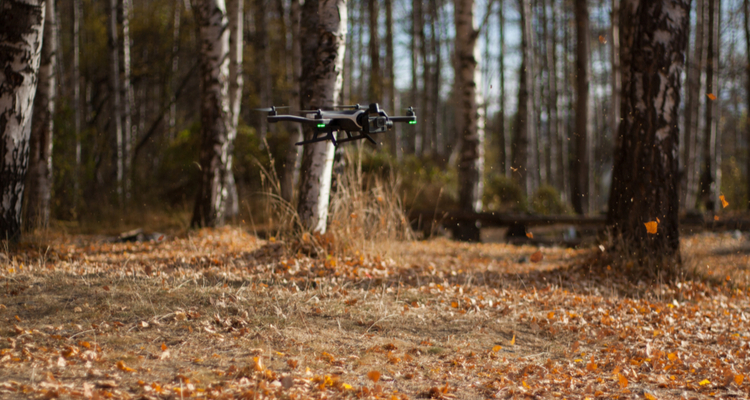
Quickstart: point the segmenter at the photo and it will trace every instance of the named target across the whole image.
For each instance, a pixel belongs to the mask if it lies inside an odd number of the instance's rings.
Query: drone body
[[[318,110],[305,112],[307,116],[283,115],[278,115],[275,106],[261,111],[268,111],[267,122],[272,123],[284,121],[313,125],[314,131],[314,138],[296,143],[296,145],[304,145],[329,140],[336,146],[340,143],[356,140],[365,139],[376,145],[377,143],[371,135],[385,132],[393,127],[394,122],[406,122],[410,124],[416,124],[417,120],[414,110],[410,107],[407,111],[407,115],[390,117],[381,109],[377,103],[372,103],[365,109],[358,104],[353,106],[342,106],[348,109],[330,111]],[[346,138],[338,139],[334,133],[341,131],[346,132]]]

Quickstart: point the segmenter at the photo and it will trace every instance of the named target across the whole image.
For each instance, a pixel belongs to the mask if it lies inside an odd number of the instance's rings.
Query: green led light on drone
[[[417,121],[409,121],[409,124],[417,124]]]
[[[326,127],[325,126],[325,124],[317,124],[317,127],[322,128]]]

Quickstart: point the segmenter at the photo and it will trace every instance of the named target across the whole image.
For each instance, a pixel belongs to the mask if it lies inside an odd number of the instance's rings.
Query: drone
[[[377,146],[377,141],[370,135],[385,132],[393,128],[395,122],[405,122],[409,124],[417,124],[417,118],[413,107],[409,107],[405,116],[388,116],[385,111],[381,110],[378,103],[372,103],[366,108],[358,104],[349,106],[337,106],[343,109],[331,111],[325,110],[315,110],[301,111],[306,116],[284,115],[279,115],[276,107],[258,110],[268,112],[267,121],[273,123],[284,121],[313,125],[314,135],[312,139],[295,143],[299,146],[330,140],[336,146],[341,143],[357,140],[365,139]],[[347,137],[338,139],[334,132],[344,131]]]

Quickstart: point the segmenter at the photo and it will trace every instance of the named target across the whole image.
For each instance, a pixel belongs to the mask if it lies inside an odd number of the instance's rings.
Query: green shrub
[[[483,196],[483,202],[485,210],[503,212],[518,212],[527,211],[528,207],[526,198],[520,185],[514,179],[501,175],[493,175],[485,180],[485,184]]]
[[[567,214],[571,212],[569,205],[563,202],[559,193],[552,185],[542,185],[533,196],[531,205],[531,209],[534,213],[543,215],[558,214]]]

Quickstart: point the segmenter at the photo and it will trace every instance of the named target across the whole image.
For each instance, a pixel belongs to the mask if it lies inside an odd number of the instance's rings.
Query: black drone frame
[[[357,140],[366,139],[377,146],[377,141],[370,135],[385,132],[393,127],[394,122],[405,122],[411,124],[417,124],[417,118],[413,108],[407,108],[407,116],[388,116],[385,111],[381,110],[377,103],[371,103],[366,109],[358,104],[351,106],[341,106],[345,110],[327,111],[322,110],[308,111],[306,117],[291,115],[278,115],[275,106],[262,111],[268,111],[267,122],[272,123],[284,121],[313,125],[314,135],[312,139],[296,143],[296,145],[303,145],[330,140],[336,146],[340,143]],[[347,137],[339,140],[333,132],[344,131]],[[351,132],[358,132],[359,134],[353,136]]]

